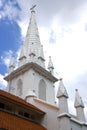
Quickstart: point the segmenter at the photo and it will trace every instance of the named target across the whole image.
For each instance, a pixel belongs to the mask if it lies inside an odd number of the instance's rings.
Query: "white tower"
[[[49,56],[49,58],[48,69],[51,74],[53,74],[54,67],[51,59],[51,56]]]
[[[29,25],[25,39],[25,41],[21,49],[19,60],[19,64],[18,68],[7,76],[5,78],[8,82],[9,92],[24,99],[26,98],[35,97],[36,97],[49,103],[54,104],[55,99],[54,88],[54,84],[57,80],[50,72],[46,70],[45,65],[45,60],[43,50],[43,46],[41,44],[38,31],[37,25],[35,17],[34,5],[34,7],[31,8],[31,16]],[[13,88],[12,90],[13,86],[15,86],[14,89]],[[52,66],[51,67],[53,70]]]
[[[21,65],[25,64],[26,60],[26,53],[25,46],[23,44],[20,52],[19,61],[19,66],[23,66]]]
[[[78,92],[78,89],[76,89],[75,100],[75,101],[74,105],[76,109],[77,119],[80,121],[85,122],[84,108],[84,105],[82,100]]]
[[[59,99],[59,103],[60,113],[68,113],[68,105],[67,101],[68,95],[65,87],[63,83],[63,82],[61,77],[58,90],[57,97]]]
[[[67,101],[68,95],[65,87],[62,81],[62,79],[60,79],[59,87],[58,90],[57,97],[59,100],[59,112],[58,116],[59,120],[59,126],[60,124],[59,130],[70,130],[70,116],[68,110],[68,105]]]
[[[9,72],[10,74],[13,70],[14,72],[15,65],[15,61],[13,56],[12,55],[9,65]]]

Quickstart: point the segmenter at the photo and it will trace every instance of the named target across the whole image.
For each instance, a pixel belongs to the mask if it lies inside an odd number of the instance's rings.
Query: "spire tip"
[[[33,9],[37,6],[36,5],[32,5],[31,9],[30,7],[31,12],[35,10]]]
[[[76,93],[78,90],[79,89],[75,89]]]

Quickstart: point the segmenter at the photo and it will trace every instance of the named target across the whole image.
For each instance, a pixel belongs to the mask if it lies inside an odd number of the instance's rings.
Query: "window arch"
[[[47,101],[46,100],[46,84],[44,80],[42,78],[39,83],[39,87],[38,90],[39,94],[38,92],[39,98],[40,99]]]
[[[22,94],[22,90],[23,84],[21,79],[19,79],[17,83],[17,96],[21,96]]]

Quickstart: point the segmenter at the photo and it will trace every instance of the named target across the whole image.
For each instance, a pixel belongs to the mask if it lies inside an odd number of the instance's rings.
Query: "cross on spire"
[[[29,9],[32,11],[34,11],[34,7],[35,9],[36,5],[31,5],[33,6]]]

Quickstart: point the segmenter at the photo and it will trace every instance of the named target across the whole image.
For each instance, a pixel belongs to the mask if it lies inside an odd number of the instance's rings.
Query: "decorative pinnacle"
[[[57,98],[58,98],[65,96],[63,97],[68,98],[68,94],[64,85],[62,81],[62,78],[59,79],[60,83],[59,81],[59,86],[57,94]]]
[[[84,105],[82,99],[79,94],[78,91],[78,89],[75,89],[76,93],[74,106],[77,108],[78,107],[80,107],[84,108]]]
[[[32,11],[34,11],[34,7],[35,9],[36,5],[31,5],[33,6],[29,9]]]
[[[14,56],[15,55],[12,55],[9,65],[9,67],[11,67],[15,68]]]
[[[75,89],[75,91],[78,91],[78,89]]]

